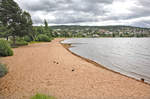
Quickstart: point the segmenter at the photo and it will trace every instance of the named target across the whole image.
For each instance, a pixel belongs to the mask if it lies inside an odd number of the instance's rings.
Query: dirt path
[[[0,79],[0,99],[30,99],[29,97],[37,93],[43,93],[49,95],[55,96],[59,99],[150,99],[150,86],[146,84],[137,81],[112,72],[102,68],[97,67],[90,63],[89,63],[78,57],[73,55],[64,48],[62,46],[59,42],[62,39],[56,39],[50,43],[44,43],[34,44],[27,46],[14,49],[15,54],[11,57],[2,58],[2,61],[7,64],[8,68],[9,68],[9,72],[4,78]]]

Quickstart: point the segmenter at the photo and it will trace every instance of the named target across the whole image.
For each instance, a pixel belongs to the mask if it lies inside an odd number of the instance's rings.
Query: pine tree
[[[48,24],[46,20],[44,20],[45,29],[47,30],[48,28]]]
[[[44,32],[47,36],[52,37],[52,32],[48,25],[48,23],[45,19],[44,21]]]

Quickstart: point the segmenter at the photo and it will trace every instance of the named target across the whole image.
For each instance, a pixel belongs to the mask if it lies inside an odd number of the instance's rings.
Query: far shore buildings
[[[130,35],[134,36],[133,35],[135,36],[140,34],[145,35],[145,34],[150,36],[150,29],[143,28],[129,27],[111,27],[113,28],[107,27],[107,28],[105,27],[104,29],[99,27],[79,27],[81,28],[77,27],[73,27],[69,28],[70,27],[62,28],[64,29],[57,27],[59,28],[56,28],[54,29],[55,33],[58,33],[56,34],[61,35],[61,33],[65,33],[64,32],[69,34],[73,36],[77,36],[90,37],[98,37],[102,34],[103,36],[103,34],[110,35]]]

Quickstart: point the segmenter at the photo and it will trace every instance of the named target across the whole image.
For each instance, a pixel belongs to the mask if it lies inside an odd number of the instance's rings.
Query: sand
[[[0,99],[30,99],[31,96],[37,93],[41,93],[54,96],[58,99],[150,99],[150,85],[146,84],[113,72],[108,70],[104,68],[99,67],[76,56],[71,53],[64,48],[59,42],[59,41],[63,39],[56,39],[49,43],[39,43],[13,49],[14,51],[14,56],[2,58],[0,60],[7,65],[9,69],[9,73],[4,77],[0,79]]]

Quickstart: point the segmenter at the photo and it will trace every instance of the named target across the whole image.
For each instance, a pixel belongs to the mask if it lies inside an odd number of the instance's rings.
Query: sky
[[[150,0],[15,0],[23,10],[27,11],[31,14],[34,25],[42,25],[45,18],[47,20],[49,25],[82,25],[97,26],[116,25],[126,25],[142,27],[150,27]]]

